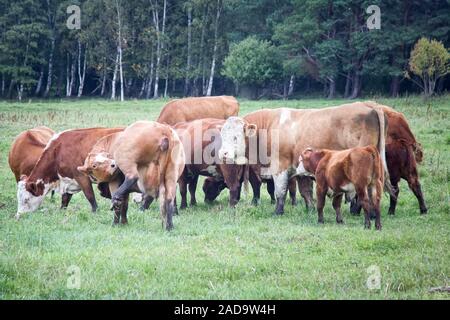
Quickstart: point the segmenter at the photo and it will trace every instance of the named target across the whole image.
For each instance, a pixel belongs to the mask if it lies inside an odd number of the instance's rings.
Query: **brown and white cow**
[[[351,199],[357,195],[365,213],[365,227],[369,229],[371,225],[370,218],[372,211],[376,218],[375,224],[377,230],[381,230],[381,226],[380,203],[382,195],[384,182],[384,171],[381,159],[380,154],[375,146],[370,145],[365,147],[358,147],[340,151],[325,150],[314,150],[310,148],[305,149],[299,159],[299,164],[297,168],[297,174],[301,175],[310,174],[314,174],[316,181],[316,190],[318,217],[319,224],[324,222],[323,211],[326,195],[330,195],[333,199],[333,207],[336,212],[336,219],[337,223],[344,223],[340,209],[343,196],[345,195],[347,199]]]
[[[387,172],[385,154],[386,119],[382,109],[349,104],[340,106],[321,109],[292,109],[288,108],[270,109],[264,109],[250,113],[244,117],[231,117],[227,119],[221,131],[222,147],[219,151],[219,158],[241,163],[247,161],[252,165],[260,166],[265,175],[270,176],[274,179],[275,187],[276,207],[275,214],[283,214],[284,206],[289,178],[295,175],[295,171],[301,151],[310,146],[319,149],[330,149],[341,150],[359,146],[373,145],[379,147],[383,165]]]
[[[417,168],[417,164],[422,162],[423,158],[423,152],[421,144],[417,141],[409,126],[406,117],[401,113],[387,106],[381,105],[375,102],[370,101],[366,101],[365,104],[373,107],[377,107],[381,108],[387,117],[389,123],[386,141],[386,157],[390,181],[395,191],[395,196],[390,195],[390,201],[389,214],[395,214],[395,210],[399,192],[398,182],[402,179],[406,180],[410,188],[418,200],[421,214],[427,214],[427,209],[421,187]]]
[[[220,132],[225,120],[207,118],[188,122],[179,123],[173,126],[182,141],[186,157],[186,166],[182,175],[179,181],[181,198],[181,204],[180,209],[187,208],[187,188],[189,188],[191,199],[191,206],[196,204],[195,193],[199,175],[210,177],[218,185],[223,185],[229,188],[230,192],[229,203],[232,208],[236,205],[240,197],[241,185],[244,169],[244,165],[230,164],[223,163],[218,157],[218,151],[221,146]],[[205,192],[205,198],[208,202],[208,191]]]
[[[44,197],[49,191],[54,189],[63,194],[68,194],[67,203],[70,201],[72,194],[82,191],[90,203],[93,212],[97,210],[97,205],[91,183],[90,179],[76,169],[83,164],[88,153],[96,142],[102,137],[115,132],[123,130],[122,128],[90,128],[88,129],[77,129],[64,131],[53,136],[45,148],[42,154],[29,176],[23,180],[23,189],[19,190],[18,194],[19,202],[28,208],[28,212],[35,211],[40,205]]]
[[[199,119],[207,118],[222,119],[226,119],[232,116],[237,116],[239,112],[239,104],[236,98],[229,96],[216,96],[212,97],[193,97],[173,100],[167,103],[163,108],[156,122],[172,125],[181,122],[188,122]]]
[[[33,129],[26,130],[18,135],[15,139],[11,147],[8,157],[8,162],[12,172],[14,173],[18,187],[18,199],[20,199],[19,194],[19,190],[24,190],[25,184],[22,180],[30,174],[43,152],[47,144],[55,133],[52,129],[44,126],[40,126]],[[27,202],[18,201],[17,218],[19,218],[21,214],[29,212],[33,201],[40,201],[38,197]],[[62,199],[61,208],[67,207],[67,194],[63,194]]]
[[[113,156],[116,164],[124,176],[124,181],[113,193],[112,201],[115,212],[114,223],[119,223],[119,217],[121,223],[127,223],[126,211],[122,207],[128,205],[129,193],[137,186],[141,192],[154,198],[159,198],[161,215],[166,229],[170,231],[173,227],[172,217],[175,211],[175,201],[177,181],[182,173],[185,165],[185,156],[182,144],[176,132],[170,126],[150,121],[138,121],[126,128],[119,136],[116,141]]]

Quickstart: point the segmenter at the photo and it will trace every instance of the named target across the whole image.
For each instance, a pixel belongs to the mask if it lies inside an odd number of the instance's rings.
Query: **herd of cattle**
[[[82,191],[89,202],[93,211],[98,210],[92,183],[97,184],[101,196],[111,199],[114,212],[114,223],[127,223],[127,212],[130,193],[136,192],[141,195],[141,210],[147,209],[154,199],[158,199],[163,223],[167,231],[173,227],[172,216],[177,213],[176,189],[178,184],[181,197],[180,209],[187,208],[187,191],[189,190],[191,207],[196,204],[195,194],[199,176],[206,176],[203,186],[206,202],[213,202],[225,188],[229,188],[229,205],[234,207],[240,199],[242,185],[250,181],[253,191],[253,204],[259,204],[261,184],[265,182],[277,214],[283,214],[286,197],[289,190],[292,204],[296,204],[297,185],[308,209],[314,208],[312,183],[316,183],[316,204],[320,222],[323,223],[323,209],[326,196],[331,196],[338,224],[343,222],[340,208],[343,197],[352,202],[351,211],[356,214],[363,208],[365,215],[365,227],[370,229],[370,218],[374,215],[376,229],[381,229],[380,202],[384,187],[390,194],[389,214],[394,214],[399,191],[398,184],[401,178],[405,179],[418,200],[421,214],[427,212],[420,185],[416,166],[423,158],[421,145],[417,142],[403,114],[389,107],[368,101],[320,109],[261,109],[242,117],[238,116],[240,104],[233,96],[177,99],[165,105],[156,121],[138,121],[127,127],[74,129],[56,133],[46,127],[39,127],[22,132],[14,141],[9,154],[9,165],[16,177],[18,208],[16,217],[37,210],[47,193],[56,191],[62,195],[61,209],[67,207],[73,194]]]

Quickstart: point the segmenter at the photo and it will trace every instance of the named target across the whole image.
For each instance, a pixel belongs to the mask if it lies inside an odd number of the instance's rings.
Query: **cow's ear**
[[[310,157],[313,152],[313,149],[309,147],[305,149],[302,153],[303,158],[306,159]]]
[[[85,175],[89,175],[88,174],[86,166],[81,166],[77,167],[77,170],[81,173]]]
[[[26,181],[28,177],[27,175],[23,174],[22,174],[19,179],[19,181]]]
[[[247,137],[251,137],[255,135],[256,135],[257,130],[257,126],[254,124],[246,124],[245,127],[245,134]]]

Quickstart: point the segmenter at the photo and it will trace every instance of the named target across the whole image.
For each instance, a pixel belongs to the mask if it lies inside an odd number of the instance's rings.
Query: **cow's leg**
[[[65,209],[67,208],[70,201],[72,197],[72,194],[68,193],[64,193],[61,198],[61,209]]]
[[[409,179],[407,180],[409,188],[412,190],[417,199],[419,203],[420,211],[421,214],[426,214],[428,209],[427,209],[422,192],[420,183],[417,175],[410,175]]]
[[[343,196],[343,194],[337,194],[333,199],[332,204],[334,209],[336,213],[336,221],[338,224],[342,224],[343,222],[343,218],[341,212],[341,204]]]
[[[381,225],[381,210],[380,206],[383,189],[383,185],[381,181],[381,180],[377,182],[375,186],[371,186],[369,189],[369,193],[371,194],[372,205],[372,209],[375,215],[375,226],[376,230],[381,230],[382,226]]]
[[[273,177],[275,188],[276,205],[275,214],[278,215],[282,215],[284,212],[284,206],[286,198],[287,193],[288,181],[289,179],[287,170],[280,172],[279,174],[273,175]]]
[[[253,191],[253,195],[252,204],[254,205],[258,205],[260,201],[260,194],[261,182],[259,178],[257,176],[252,168],[250,166],[249,173],[249,181],[251,185]]]
[[[131,178],[125,177],[125,179],[118,189],[113,193],[112,200],[113,208],[120,210],[121,204],[130,191],[130,190],[137,181],[138,177]]]
[[[317,185],[316,188],[317,205],[318,217],[318,223],[324,224],[323,210],[325,203],[326,196],[327,192],[326,188],[322,187]]]
[[[297,178],[299,190],[302,197],[305,203],[306,207],[308,211],[313,210],[314,210],[313,191],[313,179],[310,177],[302,176]]]
[[[127,224],[128,222],[127,218],[127,214],[129,199],[129,193],[126,193],[124,197],[121,202],[120,211],[120,217],[121,215],[120,223],[123,224]]]
[[[297,190],[296,183],[297,185],[297,178],[295,177],[293,178],[291,178],[288,183],[288,188],[292,206],[296,206],[297,204],[296,194]]]
[[[393,182],[391,178],[391,183],[394,193],[395,197],[394,198],[391,194],[390,197],[390,204],[388,212],[389,215],[394,215],[395,213],[398,197],[400,191],[398,183],[398,181]]]
[[[79,185],[83,192],[85,196],[91,205],[91,208],[92,212],[96,212],[97,208],[98,208],[94,192],[91,181],[88,177],[82,176],[83,177],[79,177],[75,178],[75,179]]]
[[[187,208],[187,187],[188,183],[187,179],[183,174],[180,178],[178,182],[180,190],[181,198],[181,202],[180,209],[184,209]]]
[[[268,180],[267,181],[267,190],[271,199],[271,204],[275,204],[276,200],[275,199],[275,188],[274,183],[272,179]]]
[[[172,218],[174,214],[175,210],[175,195],[173,191],[174,190],[168,190],[165,186],[161,186],[160,189],[159,202],[160,200],[160,209],[163,225],[167,231],[169,231],[174,228],[173,227],[173,220]]]
[[[148,195],[145,195],[144,194],[142,203],[140,207],[140,210],[143,211],[147,210],[150,206],[154,199],[152,196]]]
[[[198,175],[194,175],[196,176],[192,177],[190,182],[188,186],[191,199],[190,202],[190,206],[194,206],[197,205],[196,196],[196,190],[199,177]]]
[[[364,211],[365,217],[365,228],[369,229],[371,228],[370,215],[370,210],[369,199],[366,186],[362,188],[358,188],[356,191],[359,199],[360,204],[361,204]]]

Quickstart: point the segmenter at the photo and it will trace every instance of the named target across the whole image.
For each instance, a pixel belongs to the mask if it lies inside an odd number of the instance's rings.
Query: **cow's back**
[[[29,175],[35,165],[38,161],[46,146],[49,141],[54,134],[54,131],[47,127],[43,126],[21,132],[17,137],[16,137],[11,147],[8,158],[9,165],[15,176],[17,183],[19,180],[21,175]]]
[[[164,106],[156,122],[172,125],[181,122],[189,122],[195,120],[207,118],[224,119],[237,115],[239,111],[239,104],[236,98],[229,96],[219,96],[215,97],[197,97],[172,100]]]

